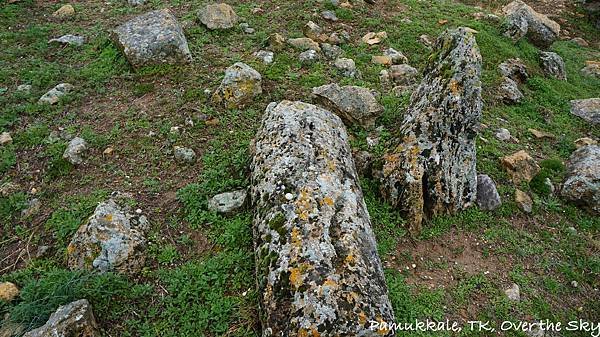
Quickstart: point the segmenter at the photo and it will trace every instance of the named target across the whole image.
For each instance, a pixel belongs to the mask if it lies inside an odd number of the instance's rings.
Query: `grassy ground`
[[[0,196],[0,281],[12,281],[21,288],[21,295],[13,304],[0,303],[0,316],[9,312],[12,320],[31,328],[41,325],[58,305],[84,297],[89,299],[106,336],[260,336],[253,268],[250,211],[228,218],[207,212],[207,201],[213,194],[247,186],[249,146],[267,102],[288,99],[309,100],[310,88],[331,82],[362,85],[379,90],[386,113],[377,121],[386,137],[401,117],[409,96],[397,97],[379,84],[378,74],[382,67],[370,63],[371,55],[379,55],[389,46],[405,52],[414,67],[422,66],[430,51],[417,41],[421,33],[436,36],[446,28],[464,25],[475,28],[484,61],[485,108],[483,122],[488,126],[478,144],[478,171],[489,174],[497,183],[505,205],[490,214],[474,208],[456,216],[435,219],[417,240],[408,240],[400,216],[379,199],[377,182],[364,177],[362,184],[373,221],[398,323],[416,319],[491,320],[600,320],[600,221],[553,196],[536,183],[519,186],[534,196],[534,214],[521,214],[512,200],[515,189],[499,162],[500,157],[526,148],[546,168],[545,173],[556,185],[562,180],[562,163],[574,149],[573,140],[585,136],[600,139],[600,130],[568,114],[568,100],[600,95],[600,80],[579,75],[586,60],[599,60],[599,35],[574,11],[565,11],[563,19],[570,32],[593,43],[588,49],[563,40],[551,47],[565,59],[569,78],[566,83],[542,77],[538,62],[538,50],[526,42],[514,44],[500,34],[500,23],[475,20],[471,14],[481,9],[449,1],[382,0],[375,6],[358,5],[353,9],[334,9],[341,21],[331,25],[317,14],[330,7],[317,1],[228,1],[257,32],[250,36],[236,29],[224,32],[209,32],[195,21],[195,13],[205,1],[156,0],[132,9],[123,2],[75,2],[76,16],[64,22],[52,21],[50,14],[59,7],[59,3],[25,0],[0,6],[0,108],[0,131],[10,131],[15,142],[0,149],[0,184],[6,192]],[[152,223],[147,267],[136,277],[68,271],[65,267],[65,248],[73,233],[112,190],[131,192]],[[108,30],[142,11],[170,6],[184,26],[195,62],[185,67],[151,67],[135,73],[108,38]],[[293,49],[277,53],[273,65],[265,66],[252,57],[271,33],[279,32],[289,37],[301,37],[301,26],[311,19],[330,32],[347,29],[353,41],[342,46],[347,57],[352,57],[363,74],[362,80],[342,78],[326,61],[302,68]],[[225,68],[237,61],[249,63],[263,75],[264,94],[245,111],[227,111],[211,107],[203,90],[216,88]],[[496,65],[511,57],[521,57],[533,76],[524,88],[527,98],[517,106],[505,106],[494,101],[494,88],[500,80]],[[61,158],[67,141],[49,137],[52,131],[83,136],[92,146],[85,164],[75,169]],[[60,82],[73,83],[77,90],[53,107],[36,104],[38,97]],[[201,159],[192,166],[176,165],[171,150],[174,145],[192,147]],[[48,46],[47,39],[69,33],[85,35],[87,43],[81,47]],[[357,42],[366,32],[386,30],[390,38],[370,48]],[[497,127],[507,127],[520,143],[502,143],[492,136]],[[522,302],[509,302],[502,291],[515,282],[521,286]],[[41,201],[41,212],[24,219],[20,214],[34,196]],[[366,138],[372,130],[352,129],[354,147],[366,148]],[[551,132],[556,139],[536,140],[527,130],[531,128]],[[30,94],[17,93],[16,86],[25,83],[34,86]],[[490,336],[486,332],[462,331],[464,336]],[[44,255],[35,257],[40,246],[50,247]],[[264,8],[264,14],[251,14],[254,7]],[[574,331],[561,336],[589,336]],[[115,149],[112,155],[102,154],[106,147]],[[492,1],[493,9],[507,1]],[[524,336],[508,331],[505,336]],[[169,131],[179,125],[180,133]],[[375,152],[384,152],[383,144]]]

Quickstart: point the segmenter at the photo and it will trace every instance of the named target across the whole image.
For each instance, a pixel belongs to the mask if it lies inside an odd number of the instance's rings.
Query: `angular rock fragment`
[[[18,297],[20,292],[16,285],[10,282],[3,282],[1,283],[0,284],[0,301],[6,302],[10,302],[14,300],[17,296]]]
[[[390,57],[392,61],[393,64],[404,64],[408,63],[408,60],[406,56],[402,53],[392,48],[390,48],[384,51],[384,55]]]
[[[63,158],[69,162],[74,165],[79,165],[84,161],[82,156],[87,149],[87,142],[83,139],[79,137],[74,137],[69,143],[63,154]]]
[[[99,204],[96,208],[93,215],[81,226],[73,237],[67,249],[68,266],[72,269],[81,269],[96,270],[100,272],[116,271],[124,273],[131,273],[139,271],[144,266],[145,256],[144,251],[146,244],[145,234],[149,229],[149,222],[144,214],[132,213],[129,206],[131,199],[129,195],[115,192],[108,200]]]
[[[520,90],[518,86],[517,82],[508,77],[504,77],[498,89],[497,95],[504,103],[509,104],[516,104],[521,102],[524,98],[524,94]]]
[[[548,48],[560,35],[560,25],[546,16],[537,12],[521,0],[516,0],[505,6],[502,11],[506,14],[506,24],[505,35],[517,41],[526,36],[530,42],[540,48]]]
[[[600,62],[598,61],[586,61],[586,65],[581,71],[581,73],[585,76],[600,78]]]
[[[217,4],[210,4],[206,6],[198,12],[198,17],[201,23],[205,25],[209,29],[213,30],[218,29],[229,29],[234,27],[238,23],[239,18],[232,7],[227,4],[223,3],[219,3]]]
[[[321,28],[317,24],[312,21],[308,21],[303,27],[303,32],[304,36],[313,40],[318,41],[323,40],[322,36],[323,32]]]
[[[382,193],[387,200],[406,214],[410,222],[409,229],[413,232],[419,232],[424,219],[440,214],[454,213],[470,206],[476,200],[476,152],[475,141],[480,120],[482,107],[480,74],[482,59],[474,36],[464,28],[444,32],[437,40],[434,52],[426,66],[423,79],[417,90],[413,94],[403,122],[397,133],[396,144],[384,157]]]
[[[53,43],[67,45],[81,46],[85,43],[85,39],[83,36],[79,36],[68,34],[62,36],[58,38],[51,39],[47,42],[50,44]]]
[[[311,64],[319,60],[320,58],[319,54],[314,50],[311,49],[303,52],[299,54],[299,61],[303,64]]]
[[[262,93],[262,77],[256,70],[244,63],[238,62],[226,69],[224,78],[219,87],[213,95],[211,99],[213,103],[222,104],[228,109],[241,108],[252,102],[253,98]]]
[[[189,63],[193,60],[186,39],[180,25],[169,9],[164,9],[146,13],[130,20],[115,29],[112,33],[112,38],[117,45],[122,50],[130,64],[135,68],[152,65]]]
[[[101,337],[91,306],[87,300],[82,299],[60,307],[54,312],[43,326],[26,333],[23,337],[49,337],[60,336]]]
[[[399,85],[405,85],[403,86],[415,84],[418,74],[418,70],[406,64],[401,64],[399,65],[394,65],[390,67],[389,72],[390,77],[393,82]]]
[[[533,177],[539,173],[540,169],[539,165],[536,162],[526,151],[522,150],[513,154],[503,157],[501,161],[503,165],[511,177],[515,185],[519,185],[522,181],[529,182],[533,179]]]
[[[533,202],[530,196],[526,193],[518,189],[516,189],[515,194],[515,201],[520,209],[526,213],[531,213],[533,208]]]
[[[312,93],[317,103],[322,105],[342,118],[342,119],[349,127],[353,124],[358,124],[364,127],[372,127],[377,117],[383,112],[383,108],[376,99],[369,89],[356,86],[345,86],[341,87],[337,84],[329,84],[313,88]]]
[[[274,53],[269,51],[264,50],[260,50],[254,53],[253,52],[253,56],[260,60],[265,64],[269,64],[273,63],[274,57]]]
[[[210,199],[208,205],[209,210],[223,214],[229,215],[233,214],[237,212],[245,206],[247,202],[247,190],[241,190],[219,194]]]
[[[589,98],[591,99],[577,100],[570,101],[571,107],[570,113],[581,118],[592,124],[600,124],[600,98]]]
[[[509,59],[505,61],[498,66],[500,73],[505,77],[507,77],[520,84],[524,83],[528,80],[529,76],[527,68],[521,59],[515,58],[517,59]]]
[[[568,200],[586,209],[592,213],[600,215],[600,146],[596,145],[588,145],[578,149],[572,154],[567,163],[567,173],[565,181],[562,188],[562,196]]]
[[[60,83],[52,89],[43,95],[38,101],[39,104],[55,104],[59,102],[60,98],[64,96],[73,90],[74,86],[68,83]]]
[[[196,160],[196,154],[194,150],[193,149],[179,146],[175,146],[173,152],[174,152],[174,156],[177,161],[181,163],[193,164]]]
[[[272,103],[267,109],[256,137],[256,145],[252,168],[252,203],[256,213],[254,219],[254,234],[257,282],[259,291],[260,318],[265,336],[359,336],[372,337],[392,334],[385,331],[370,331],[370,321],[394,322],[394,318],[367,210],[358,181],[345,128],[341,120],[331,112],[306,103],[285,101],[278,104]]]
[[[562,58],[557,54],[553,52],[541,52],[540,57],[542,65],[542,68],[545,74],[553,77],[560,80],[566,81],[567,79],[565,64]]]
[[[334,65],[342,74],[343,76],[353,78],[360,77],[360,74],[356,67],[354,60],[347,58],[339,58],[335,60]]]
[[[484,174],[477,175],[477,203],[480,209],[485,210],[493,210],[497,208],[502,204],[500,196],[497,190],[494,182],[489,176]]]
[[[296,49],[304,51],[309,50],[322,51],[319,45],[320,44],[315,41],[309,38],[304,37],[306,38],[292,38],[287,40],[287,43]]]
[[[338,46],[327,43],[322,43],[324,44],[321,44],[322,51],[325,57],[326,58],[332,60],[336,59],[343,54],[343,50],[339,47]]]
[[[8,132],[2,132],[0,135],[0,145],[4,145],[9,144],[13,142],[13,140],[10,133]]]
[[[67,4],[62,6],[51,15],[54,17],[60,19],[65,19],[71,17],[75,14],[75,10],[73,6],[69,4]]]

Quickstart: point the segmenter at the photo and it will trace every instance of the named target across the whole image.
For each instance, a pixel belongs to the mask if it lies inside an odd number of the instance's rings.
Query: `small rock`
[[[144,4],[147,1],[145,0],[128,0],[129,5],[135,6],[139,6]]]
[[[374,64],[388,66],[392,64],[392,60],[391,57],[384,55],[382,56],[372,56],[371,62]]]
[[[52,89],[43,95],[38,101],[39,104],[55,104],[59,102],[60,98],[64,96],[73,90],[74,86],[68,83],[61,83],[56,86]]]
[[[516,189],[515,194],[515,203],[516,201],[518,207],[523,211],[527,213],[531,213],[532,212],[533,202],[530,196],[526,193],[518,189]]]
[[[372,127],[377,117],[383,112],[383,108],[378,102],[369,89],[355,86],[347,86],[341,87],[336,84],[331,84],[313,88],[312,92],[316,102],[340,116],[345,123],[349,126],[356,123],[364,127]]]
[[[576,38],[571,39],[571,42],[573,42],[580,46],[581,47],[589,47],[589,43],[584,39],[580,37],[576,37]]]
[[[509,300],[517,302],[521,301],[520,300],[520,288],[517,284],[513,284],[510,289],[505,290],[505,293]]]
[[[323,33],[322,29],[317,24],[312,21],[310,21],[305,24],[303,28],[303,32],[304,36],[313,40],[317,41],[321,40],[321,37]]]
[[[35,198],[28,202],[28,207],[25,209],[21,211],[21,218],[23,219],[27,219],[39,213],[41,206],[39,199]]]
[[[80,165],[83,161],[82,155],[87,149],[87,144],[85,140],[79,137],[75,137],[68,144],[67,148],[63,154],[63,159],[68,161],[74,165]]]
[[[366,151],[353,151],[353,155],[356,168],[358,174],[364,177],[369,177],[372,173],[372,167],[374,156],[370,152]]]
[[[57,10],[52,14],[54,18],[64,19],[72,16],[75,14],[75,10],[73,6],[69,4],[65,5],[64,5]]]
[[[390,67],[389,72],[391,80],[395,83],[401,85],[410,85],[415,84],[418,74],[418,70],[406,64],[402,64],[398,65],[394,65]]]
[[[212,96],[211,101],[216,104],[223,104],[227,109],[242,108],[252,102],[254,98],[262,93],[262,77],[256,70],[244,63],[238,62],[225,70],[225,76],[219,87]]]
[[[548,188],[548,189],[550,192],[550,194],[554,194],[556,189],[554,185],[550,179],[551,178],[545,178],[544,183]]]
[[[528,337],[544,337],[545,333],[545,330],[541,328],[542,327],[538,324],[533,324],[533,326],[529,327],[530,328],[526,330],[525,333]]]
[[[23,337],[40,337],[63,336],[74,336],[97,337],[101,336],[90,304],[87,300],[82,299],[60,307],[54,312],[43,326],[26,333]]]
[[[115,150],[111,147],[108,147],[103,151],[103,155],[110,156],[114,151]]]
[[[188,63],[192,61],[192,56],[182,28],[175,17],[168,8],[149,12],[138,16],[128,21],[115,29],[111,35],[112,39],[125,55],[130,64],[137,69],[147,65],[175,64]]]
[[[13,140],[9,132],[2,132],[0,135],[0,145],[4,145],[12,143]]]
[[[288,38],[287,43],[296,49],[304,51],[309,50],[321,51],[321,49],[318,43],[313,40],[309,38],[303,37],[305,38],[295,38],[289,39]]]
[[[553,77],[560,80],[566,81],[567,77],[565,68],[565,64],[562,58],[557,54],[553,52],[541,52],[540,57],[542,65],[542,68],[545,74]]]
[[[256,57],[256,58],[260,60],[265,64],[269,64],[273,63],[274,57],[274,53],[270,51],[263,50],[259,50],[252,55]]]
[[[217,4],[210,4],[206,6],[198,12],[198,17],[201,23],[205,25],[209,29],[213,30],[220,29],[228,29],[233,28],[238,21],[238,16],[230,5],[223,3]]]
[[[335,60],[334,65],[338,70],[340,70],[343,76],[348,77],[354,78],[359,77],[359,73],[356,67],[354,60],[347,58],[339,58]]]
[[[520,84],[524,83],[528,80],[529,76],[527,69],[522,60],[518,58],[514,59],[509,59],[499,65],[499,70],[501,74],[505,77],[507,77]]]
[[[528,131],[533,134],[535,138],[539,139],[543,139],[545,138],[550,139],[554,139],[555,137],[554,135],[546,132],[537,130],[535,129],[529,128]]]
[[[269,36],[268,42],[271,49],[276,51],[279,50],[283,49],[284,46],[286,41],[284,36],[280,34],[276,33]]]
[[[589,98],[591,99],[577,100],[573,100],[570,102],[571,106],[571,114],[572,114],[581,118],[592,124],[600,124],[600,98]]]
[[[400,52],[392,48],[390,48],[384,51],[384,55],[385,55],[391,58],[393,64],[407,64],[408,60],[406,56]]]
[[[571,156],[567,162],[567,174],[561,191],[564,198],[587,210],[593,214],[600,214],[600,146],[596,145],[589,145],[577,149]]]
[[[184,147],[176,146],[174,148],[174,156],[177,161],[181,163],[193,164],[196,160],[196,154],[192,149]]]
[[[503,80],[498,88],[498,96],[504,103],[509,104],[516,104],[521,102],[524,97],[523,93],[519,90],[517,82],[508,77],[504,77]]]
[[[338,46],[327,43],[323,43],[322,45],[321,43],[321,48],[324,55],[326,59],[332,60],[336,59],[343,54],[343,50],[339,47]]]
[[[419,41],[424,45],[429,48],[433,47],[434,43],[432,41],[431,37],[425,34],[419,36]]]
[[[210,199],[209,202],[208,209],[212,211],[223,214],[230,215],[237,213],[246,205],[247,201],[247,192],[245,189],[241,190],[219,194]]]
[[[16,285],[10,282],[2,282],[4,283],[0,283],[0,301],[9,302],[13,301],[19,294],[20,292]]]
[[[379,44],[382,40],[387,39],[388,34],[384,31],[374,33],[376,32],[370,32],[363,36],[361,40],[365,43],[369,45]]]
[[[501,128],[496,131],[495,136],[498,140],[506,142],[511,140],[512,138],[512,137],[509,130],[504,128]]]
[[[317,51],[310,49],[312,50],[307,50],[299,54],[299,61],[303,64],[311,64],[319,60],[319,55]]]
[[[588,137],[585,137],[575,140],[575,144],[576,148],[579,148],[590,145],[597,145],[598,143],[598,141]]]
[[[244,33],[249,34],[253,34],[255,33],[255,29],[250,27],[248,23],[241,23],[240,22],[239,27]]]
[[[519,185],[523,181],[530,182],[533,177],[539,173],[540,169],[539,165],[535,161],[526,151],[522,150],[513,154],[502,158],[502,164],[508,172],[512,179],[515,185]]]
[[[489,176],[484,174],[477,175],[477,203],[480,209],[485,210],[493,210],[497,208],[502,205],[501,199],[494,182]]]
[[[574,280],[574,281],[571,282],[571,286],[574,288],[577,288],[578,286],[578,282]]]
[[[46,255],[46,254],[50,248],[50,247],[46,245],[43,245],[39,246],[36,252],[36,258],[40,258]]]
[[[85,39],[83,36],[79,36],[68,34],[69,35],[64,35],[58,38],[51,39],[47,42],[50,44],[55,43],[65,45],[81,46],[85,43]]]
[[[332,11],[327,10],[322,12],[321,15],[323,18],[324,19],[330,21],[334,21],[332,22],[338,21],[338,19],[335,13]]]
[[[32,88],[32,85],[26,84],[22,84],[18,86],[17,87],[16,91],[21,92],[27,94],[29,94]]]
[[[581,71],[581,73],[585,76],[591,76],[595,77],[600,78],[600,62],[596,61],[586,61],[586,65]]]

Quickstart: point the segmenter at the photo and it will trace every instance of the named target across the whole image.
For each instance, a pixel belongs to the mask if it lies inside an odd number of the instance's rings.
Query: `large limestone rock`
[[[284,101],[278,104],[272,103],[267,109],[256,137],[255,153],[252,165],[252,180],[251,199],[255,210],[254,233],[256,265],[263,336],[386,336],[385,331],[371,331],[370,321],[394,322],[394,318],[367,210],[358,181],[345,128],[340,118],[327,110],[301,102]]]
[[[591,99],[575,100],[570,102],[571,106],[571,114],[579,117],[593,124],[600,124],[600,98],[589,98]]]
[[[232,7],[224,3],[217,4],[210,4],[206,6],[198,12],[198,17],[200,21],[209,29],[213,30],[220,29],[229,29],[234,27],[237,23],[239,19],[237,15]]]
[[[115,29],[112,34],[112,38],[123,52],[131,65],[135,68],[151,65],[188,63],[192,61],[192,57],[189,49],[188,44],[181,27],[169,9],[163,9],[146,13],[136,17]]]
[[[253,98],[262,93],[262,77],[258,72],[244,63],[238,62],[225,70],[225,76],[221,84],[212,97],[213,104],[221,104],[230,109],[241,108],[252,102]]]
[[[82,299],[60,307],[54,312],[43,326],[26,333],[23,337],[65,337],[69,336],[76,337],[100,337],[101,335],[98,330],[91,306],[87,300]]]
[[[595,214],[600,214],[600,146],[596,145],[589,145],[577,149],[572,155],[567,163],[567,176],[562,188],[562,195],[567,199],[585,208]]]
[[[145,235],[149,228],[149,222],[145,216],[136,212],[131,212],[128,204],[131,199],[130,195],[114,192],[110,199],[101,203],[97,206],[93,215],[81,226],[73,237],[67,249],[68,266],[72,269],[81,269],[96,270],[101,272],[116,271],[126,273],[138,272],[144,265],[145,257],[144,251],[147,241]]]
[[[409,229],[414,232],[418,232],[424,219],[435,215],[453,213],[469,206],[476,200],[476,151],[475,142],[482,109],[480,73],[482,60],[474,35],[464,28],[446,31],[438,38],[433,55],[426,66],[423,79],[417,90],[413,93],[405,118],[398,132],[397,143],[384,157],[382,193],[387,200],[406,214],[409,221]]]
[[[312,93],[317,103],[325,107],[340,116],[347,125],[358,124],[364,127],[370,127],[374,126],[376,118],[383,112],[383,108],[377,101],[375,97],[369,89],[356,86],[345,86],[341,87],[337,84],[329,84],[313,88]]]
[[[560,25],[546,16],[537,12],[521,0],[516,0],[505,6],[502,11],[506,14],[506,26],[505,35],[517,41],[526,36],[531,43],[541,48],[547,48],[560,36]]]
[[[515,185],[518,185],[522,182],[529,182],[538,174],[541,169],[535,160],[526,152],[526,151],[522,150],[510,155],[506,156],[501,159],[502,164],[507,171],[512,180]]]

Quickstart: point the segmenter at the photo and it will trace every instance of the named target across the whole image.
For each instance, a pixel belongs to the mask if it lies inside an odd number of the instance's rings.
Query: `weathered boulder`
[[[326,58],[332,60],[336,59],[343,54],[343,50],[338,46],[327,43],[322,43],[321,46],[322,51],[325,57]]]
[[[312,21],[309,21],[304,25],[302,30],[304,35],[306,37],[316,41],[324,41],[326,37],[323,37],[323,32],[322,28]]]
[[[521,0],[516,0],[503,7],[503,11],[506,15],[506,26],[505,35],[517,41],[526,36],[531,43],[541,48],[547,48],[560,36],[560,25],[546,16],[537,12]]]
[[[376,118],[383,112],[383,108],[369,89],[356,86],[345,86],[341,87],[337,84],[330,84],[317,87],[312,89],[313,96],[316,103],[321,105],[338,115],[349,127],[353,124],[358,124],[364,127],[370,127],[374,126]]]
[[[519,302],[521,298],[520,293],[520,287],[516,284],[512,284],[512,286],[504,291],[508,299],[512,301]]]
[[[482,107],[480,78],[482,59],[474,35],[464,28],[448,30],[439,37],[436,43],[434,53],[425,67],[423,80],[413,95],[396,139],[397,144],[384,156],[382,194],[394,206],[406,213],[411,231],[418,232],[424,219],[435,215],[453,213],[471,205],[476,200],[476,150],[475,141],[480,120]]]
[[[206,6],[198,12],[198,17],[201,23],[205,25],[209,29],[213,30],[220,29],[229,29],[234,27],[237,23],[239,19],[233,8],[229,5],[224,3],[219,3],[217,4],[210,4]]]
[[[546,75],[551,76],[557,79],[566,81],[567,77],[565,65],[564,61],[561,56],[553,52],[541,52],[540,57],[542,65],[543,70]]]
[[[209,210],[219,213],[229,215],[233,214],[237,212],[246,206],[248,193],[246,189],[223,193],[216,195],[209,200],[208,206]]]
[[[517,82],[508,77],[504,77],[498,89],[497,94],[502,101],[507,104],[516,104],[521,102],[524,97],[524,95],[520,90],[518,86]]]
[[[144,66],[164,64],[178,64],[192,62],[192,57],[187,42],[182,29],[176,18],[169,9],[163,9],[145,13],[130,20],[115,29],[112,33],[112,38],[116,44],[123,52],[130,64],[135,68],[139,68]]]
[[[46,323],[42,326],[26,333],[23,337],[53,337],[58,336],[97,337],[101,336],[97,326],[91,306],[87,300],[83,299],[59,307],[50,317]]]
[[[500,73],[505,77],[509,78],[518,83],[521,84],[525,83],[529,77],[528,71],[526,66],[521,59],[517,58],[513,59],[509,59],[505,61],[498,66]]]
[[[149,227],[149,223],[145,215],[138,214],[142,211],[131,213],[129,205],[132,198],[126,194],[115,192],[108,200],[99,204],[96,208],[93,215],[81,226],[73,237],[67,249],[68,266],[72,269],[81,269],[96,270],[101,272],[116,271],[125,273],[138,271],[143,267],[145,259],[144,249],[147,241],[145,235]]]
[[[480,209],[485,210],[493,210],[497,208],[502,204],[500,196],[497,190],[494,182],[489,176],[484,174],[477,175],[477,203]]]
[[[526,152],[526,151],[522,150],[510,155],[503,157],[501,161],[515,185],[519,185],[522,181],[529,182],[532,180],[534,176],[538,174],[540,170],[540,168],[536,161]]]
[[[394,318],[368,214],[352,159],[346,131],[341,119],[329,111],[301,102],[284,101],[278,104],[273,103],[267,108],[257,135],[251,178],[252,183],[251,198],[255,210],[254,225],[255,256],[259,293],[260,315],[264,336],[385,336],[387,331],[371,331],[370,321],[394,322]]]
[[[227,108],[232,109],[237,108],[241,108],[252,102],[253,98],[262,93],[262,77],[256,70],[244,63],[238,62],[226,69],[224,78],[219,87],[212,96],[213,103],[218,104],[222,104]]]
[[[571,109],[571,114],[579,117],[593,124],[600,124],[600,98],[589,98],[591,99],[576,100],[570,101]]]
[[[389,71],[390,79],[395,83],[399,85],[405,85],[403,86],[411,85],[416,83],[418,74],[418,70],[411,66],[406,64],[401,64],[399,65],[394,65],[390,67]]]
[[[337,58],[334,63],[335,68],[336,68],[340,71],[343,76],[353,78],[360,77],[360,72],[357,70],[356,65],[353,59],[345,58]]]
[[[595,214],[600,214],[600,146],[596,145],[589,145],[577,149],[571,156],[567,163],[567,172],[566,179],[562,188],[562,196]]]
[[[83,155],[87,149],[87,142],[83,139],[79,137],[74,137],[69,143],[63,154],[63,158],[69,162],[74,165],[80,165],[83,161]]]
[[[63,97],[74,89],[74,86],[68,83],[60,83],[43,95],[38,101],[39,104],[55,104],[59,102],[61,97]]]

